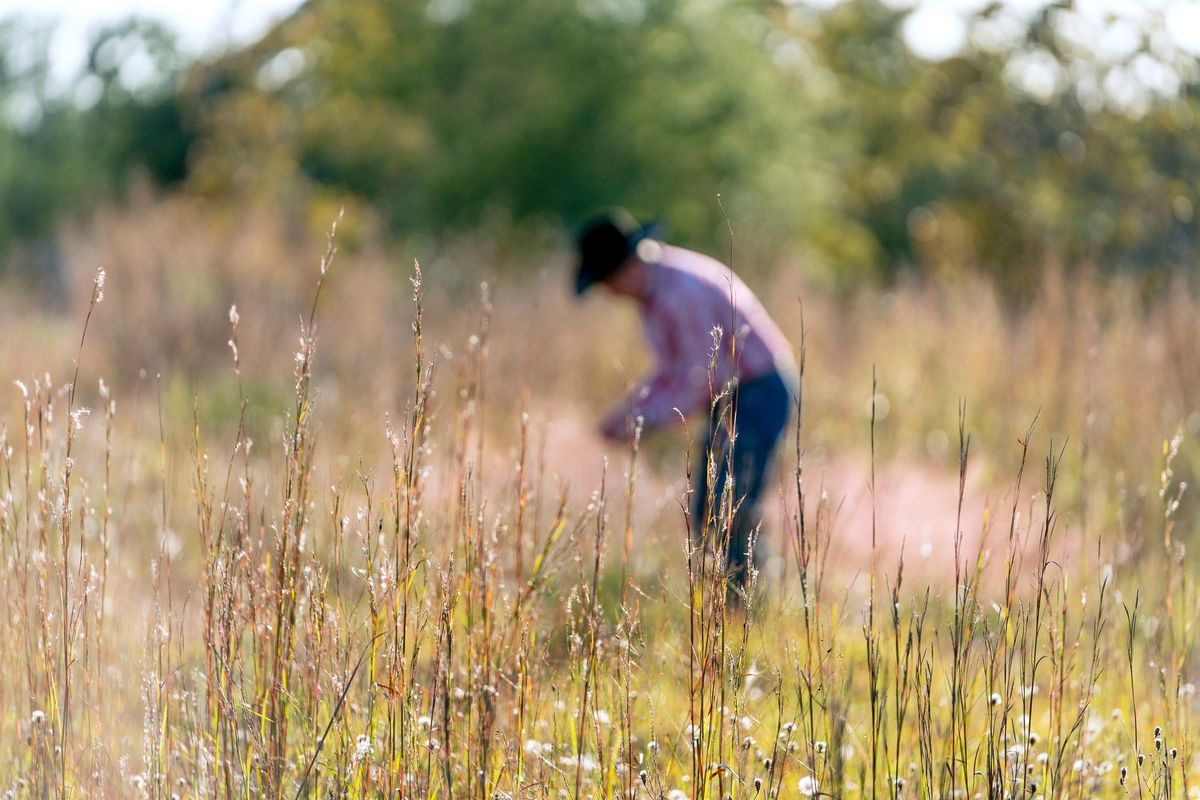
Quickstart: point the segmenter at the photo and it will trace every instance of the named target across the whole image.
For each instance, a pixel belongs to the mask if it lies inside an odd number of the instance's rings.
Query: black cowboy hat
[[[636,250],[638,243],[655,235],[659,227],[654,223],[643,225],[637,222],[632,215],[620,208],[594,218],[579,228],[576,240],[579,257],[576,270],[575,295],[582,295],[594,284],[604,280],[616,272]]]

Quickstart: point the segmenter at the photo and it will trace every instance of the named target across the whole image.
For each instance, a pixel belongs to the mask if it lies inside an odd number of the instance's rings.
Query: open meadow
[[[14,286],[1,297],[0,483],[0,787],[8,797],[291,798],[345,797],[612,798],[1124,798],[1198,797],[1196,508],[1189,488],[1200,460],[1200,294],[1185,280],[1153,292],[1121,279],[1051,270],[1034,302],[1014,310],[981,280],[908,282],[841,295],[809,286],[794,263],[750,279],[804,356],[802,410],[773,483],[760,545],[774,554],[745,602],[728,602],[720,553],[689,545],[689,529],[719,539],[730,509],[691,519],[685,489],[696,430],[657,434],[628,449],[605,447],[592,430],[599,413],[647,364],[633,316],[602,300],[570,301],[564,249],[547,246],[538,270],[512,271],[504,242],[482,239],[444,248],[420,269],[356,235],[352,216],[329,244],[317,226],[297,233],[266,212],[224,217],[181,198],[102,215],[67,236],[62,308]],[[489,278],[486,290],[464,284],[463,274]]]

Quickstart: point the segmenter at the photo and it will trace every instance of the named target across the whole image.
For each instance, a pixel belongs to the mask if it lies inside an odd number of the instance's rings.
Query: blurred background
[[[933,470],[906,506],[928,511],[931,491],[954,511],[958,400],[965,397],[985,480],[1014,474],[1014,442],[1040,413],[1039,435],[1069,442],[1064,495],[1078,520],[1095,511],[1130,529],[1156,501],[1165,439],[1200,432],[1200,305],[1196,298],[1200,156],[1200,3],[1193,0],[971,0],[782,2],[765,0],[384,0],[162,4],[132,0],[86,3],[0,2],[0,361],[14,377],[69,366],[94,271],[106,267],[110,285],[83,368],[134,397],[156,379],[168,410],[189,418],[194,393],[209,417],[232,425],[238,413],[228,346],[228,306],[238,304],[251,424],[268,434],[287,406],[294,339],[330,221],[346,208],[339,244],[345,272],[332,284],[320,355],[324,421],[347,449],[379,447],[382,414],[399,409],[412,391],[410,279],[414,259],[424,266],[428,325],[445,376],[455,376],[482,317],[490,328],[492,426],[510,434],[523,407],[558,426],[564,473],[600,462],[591,420],[646,365],[633,312],[596,299],[568,301],[569,229],[592,210],[616,204],[664,221],[673,241],[731,260],[799,344],[802,308],[809,337],[807,454],[853,492],[863,488],[868,409],[882,410],[877,444],[900,485]],[[679,442],[671,440],[659,456],[680,476]],[[1186,447],[1174,467],[1185,479],[1197,457]]]
[[[784,256],[803,264],[814,280],[839,288],[911,274],[950,277],[976,271],[988,275],[1015,300],[1028,299],[1047,265],[1161,277],[1192,264],[1196,248],[1197,98],[1200,4],[1191,0],[1086,0],[1079,2],[947,0],[778,2],[719,0],[435,0],[405,3],[274,0],[198,3],[177,11],[139,0],[43,3],[6,0],[0,11],[0,247],[6,274],[51,283],[60,271],[63,227],[150,196],[184,196],[227,208],[265,204],[301,228],[347,202],[357,207],[350,221],[388,242],[408,239],[426,257],[457,234],[496,229],[557,234],[585,213],[616,202],[667,221],[676,240],[710,249],[728,246],[718,193],[746,255],[742,270],[769,270]]]
[[[1194,794],[1200,503],[1200,228],[1200,0],[0,0],[0,609],[0,790],[14,797],[372,796],[445,782],[461,796],[611,796],[645,763],[655,797],[838,795],[922,797],[956,795],[968,759],[1011,795],[1110,797]],[[635,309],[599,291],[573,298],[571,229],[611,204],[665,224],[669,240],[731,262],[805,357],[803,418],[765,495],[768,603],[749,617],[715,611],[720,583],[700,591],[682,512],[699,425],[648,434],[638,453],[600,441],[596,421],[650,365]],[[344,210],[313,333],[307,326],[331,224]],[[316,341],[311,384],[298,375]]]

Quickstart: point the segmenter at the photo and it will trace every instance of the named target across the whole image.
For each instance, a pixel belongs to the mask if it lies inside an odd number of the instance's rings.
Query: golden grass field
[[[378,246],[348,218],[333,256],[316,225],[287,224],[266,210],[227,215],[183,199],[148,201],[68,231],[62,308],[8,281],[0,295],[1,431],[0,789],[12,797],[293,798],[360,797],[919,798],[1200,797],[1196,755],[1196,506],[1188,487],[1200,462],[1200,296],[1186,280],[1151,291],[1129,282],[1049,269],[1043,291],[1015,310],[981,282],[900,285],[838,297],[806,282],[802,264],[739,266],[804,355],[803,411],[779,466],[762,539],[776,555],[745,607],[728,605],[719,554],[689,545],[689,527],[719,538],[728,508],[703,521],[686,518],[687,456],[698,430],[649,433],[636,448],[606,448],[592,432],[593,420],[647,364],[633,313],[609,299],[569,300],[566,251],[483,236],[438,249],[416,278],[412,258]]]

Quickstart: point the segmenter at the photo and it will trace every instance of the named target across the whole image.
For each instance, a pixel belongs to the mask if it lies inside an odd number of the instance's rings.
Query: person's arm
[[[709,396],[708,372],[713,344],[711,331],[706,329],[697,307],[684,296],[663,300],[646,321],[646,333],[657,360],[655,371],[636,386],[626,399],[609,414],[602,425],[602,433],[610,439],[627,440],[632,436],[634,422],[639,416],[645,429],[672,424],[705,404]]]

